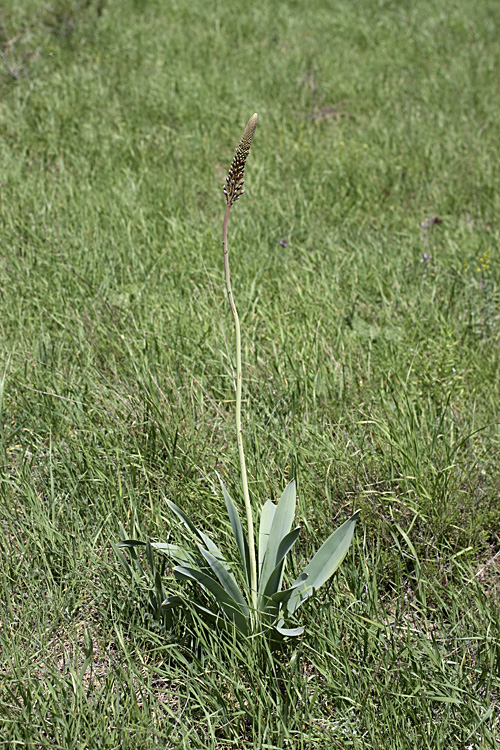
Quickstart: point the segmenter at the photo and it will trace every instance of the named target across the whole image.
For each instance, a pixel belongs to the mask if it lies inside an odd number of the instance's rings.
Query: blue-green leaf
[[[258,542],[259,552],[259,581],[261,577],[264,561],[266,554],[273,520],[275,515],[276,507],[269,499],[262,508],[261,512],[259,530],[259,538]]]
[[[293,594],[294,590],[302,584],[308,578],[307,574],[302,573],[292,586],[282,591],[278,591],[265,599],[261,606],[261,611],[270,617],[274,620],[277,618],[279,613],[284,607]]]
[[[224,557],[222,553],[215,543],[211,540],[209,536],[205,534],[193,524],[189,518],[176,504],[171,501],[167,501],[169,508],[180,518],[195,537],[202,542],[207,549],[221,560],[225,565]]]
[[[248,587],[250,587],[250,558],[248,545],[237,509],[227,491],[225,486],[221,480],[219,480],[225,501],[228,514],[237,546],[242,560],[246,582]]]
[[[294,587],[294,591],[287,604],[287,610],[291,614],[322,585],[329,579],[338,568],[344,559],[350,547],[354,530],[360,511],[356,511],[353,516],[332,533],[316,553],[303,572],[310,577],[300,585]]]
[[[247,604],[239,588],[233,575],[226,565],[222,564],[220,560],[203,548],[199,548],[201,553],[227,593],[240,607],[245,616],[249,617],[249,612]]]
[[[301,530],[298,526],[283,538],[277,552],[277,562],[276,566],[269,577],[264,590],[259,597],[259,603],[271,596],[280,591],[282,583],[284,568],[286,560],[286,556],[295,543]]]
[[[294,519],[296,502],[296,493],[295,482],[291,481],[285,489],[275,509],[267,541],[267,547],[263,562],[258,588],[260,596],[265,591],[269,577],[277,566],[280,547],[283,540],[290,531]]]
[[[178,564],[199,565],[201,561],[196,559],[196,556],[190,551],[183,548],[178,545],[167,543],[151,543],[152,547],[159,552],[164,553],[173,559]]]
[[[190,598],[184,598],[176,595],[168,598],[163,601],[161,605],[162,612],[168,616],[168,613],[175,609],[186,609],[192,606],[204,620],[209,622],[212,624],[217,621],[217,615],[213,612],[196,601]]]
[[[295,628],[285,628],[277,625],[274,629],[280,634],[286,637],[296,637],[302,635],[304,631],[304,626],[300,626]]]
[[[232,598],[218,581],[207,574],[201,571],[183,566],[178,566],[173,570],[177,578],[196,581],[204,589],[211,593],[220,609],[230,621],[234,622],[237,628],[244,634],[248,634],[250,621],[244,614],[241,609],[239,604]]]
[[[195,555],[191,552],[178,545],[167,543],[157,543],[151,542],[150,546],[159,552],[164,553],[173,559],[176,563],[180,564],[199,565],[201,561],[196,559]],[[124,540],[117,545],[119,546],[133,551],[135,547],[147,547],[147,542],[138,541],[136,540]]]

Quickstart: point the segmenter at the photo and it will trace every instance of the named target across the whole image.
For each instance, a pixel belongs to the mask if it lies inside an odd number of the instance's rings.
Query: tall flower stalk
[[[249,492],[241,420],[242,382],[241,333],[239,318],[232,291],[227,238],[228,222],[231,208],[243,192],[244,176],[244,171],[259,116],[255,113],[250,119],[239,143],[233,160],[230,167],[223,190],[227,201],[223,222],[222,243],[224,260],[225,282],[228,298],[235,325],[236,371],[236,427],[242,487],[246,515],[250,561],[250,578],[251,598],[253,609],[257,611],[257,570],[253,516]]]
[[[286,559],[299,537],[300,527],[293,528],[296,505],[296,488],[293,480],[287,485],[276,504],[267,499],[258,514],[258,544],[255,543],[254,524],[248,485],[241,420],[242,380],[241,329],[231,285],[227,239],[228,221],[231,208],[243,192],[244,171],[257,123],[257,113],[249,120],[231,164],[224,188],[227,203],[224,216],[222,238],[226,289],[234,321],[236,341],[236,427],[242,487],[247,523],[246,535],[238,510],[221,481],[221,488],[240,561],[230,562],[209,534],[194,525],[183,508],[167,499],[167,505],[183,524],[190,544],[182,544],[124,539],[118,546],[128,552],[129,560],[117,549],[119,558],[129,574],[142,582],[146,571],[137,553],[137,547],[145,547],[145,557],[152,584],[149,594],[150,607],[156,619],[169,627],[173,624],[172,614],[187,607],[194,609],[209,627],[232,626],[245,638],[267,633],[272,639],[299,636],[305,631],[303,626],[289,627],[296,612],[338,569],[349,549],[358,515],[357,511],[328,537],[293,583],[283,590]],[[174,561],[173,575],[178,582],[195,584],[195,595],[190,597],[182,587],[171,596],[166,593],[153,554],[154,549]],[[239,583],[244,579],[247,587],[242,590]],[[234,575],[238,567],[240,576]]]

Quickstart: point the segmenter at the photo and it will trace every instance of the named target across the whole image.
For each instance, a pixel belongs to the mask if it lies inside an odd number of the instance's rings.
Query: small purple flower
[[[431,260],[431,256],[424,252],[422,257],[420,260],[421,263],[428,262]]]
[[[283,247],[287,247],[287,242],[285,238],[284,237],[280,237],[279,244]]]

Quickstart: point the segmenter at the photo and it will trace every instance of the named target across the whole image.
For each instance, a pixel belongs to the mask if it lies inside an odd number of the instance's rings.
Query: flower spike
[[[230,167],[223,190],[226,196],[227,204],[231,207],[244,191],[243,189],[245,164],[249,153],[257,123],[258,115],[255,113],[250,119],[236,150],[236,152]]]

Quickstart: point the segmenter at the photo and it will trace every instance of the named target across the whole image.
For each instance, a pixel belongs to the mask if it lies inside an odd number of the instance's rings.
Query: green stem
[[[236,429],[243,494],[246,513],[248,536],[248,542],[250,558],[250,582],[252,605],[256,613],[257,607],[257,571],[254,532],[253,518],[249,493],[241,423],[242,377],[241,346],[241,335],[239,318],[234,301],[231,285],[228,254],[227,233],[229,215],[231,206],[229,201],[226,207],[223,224],[223,235],[222,240],[224,259],[225,280],[227,293],[235,325],[236,348]]]

